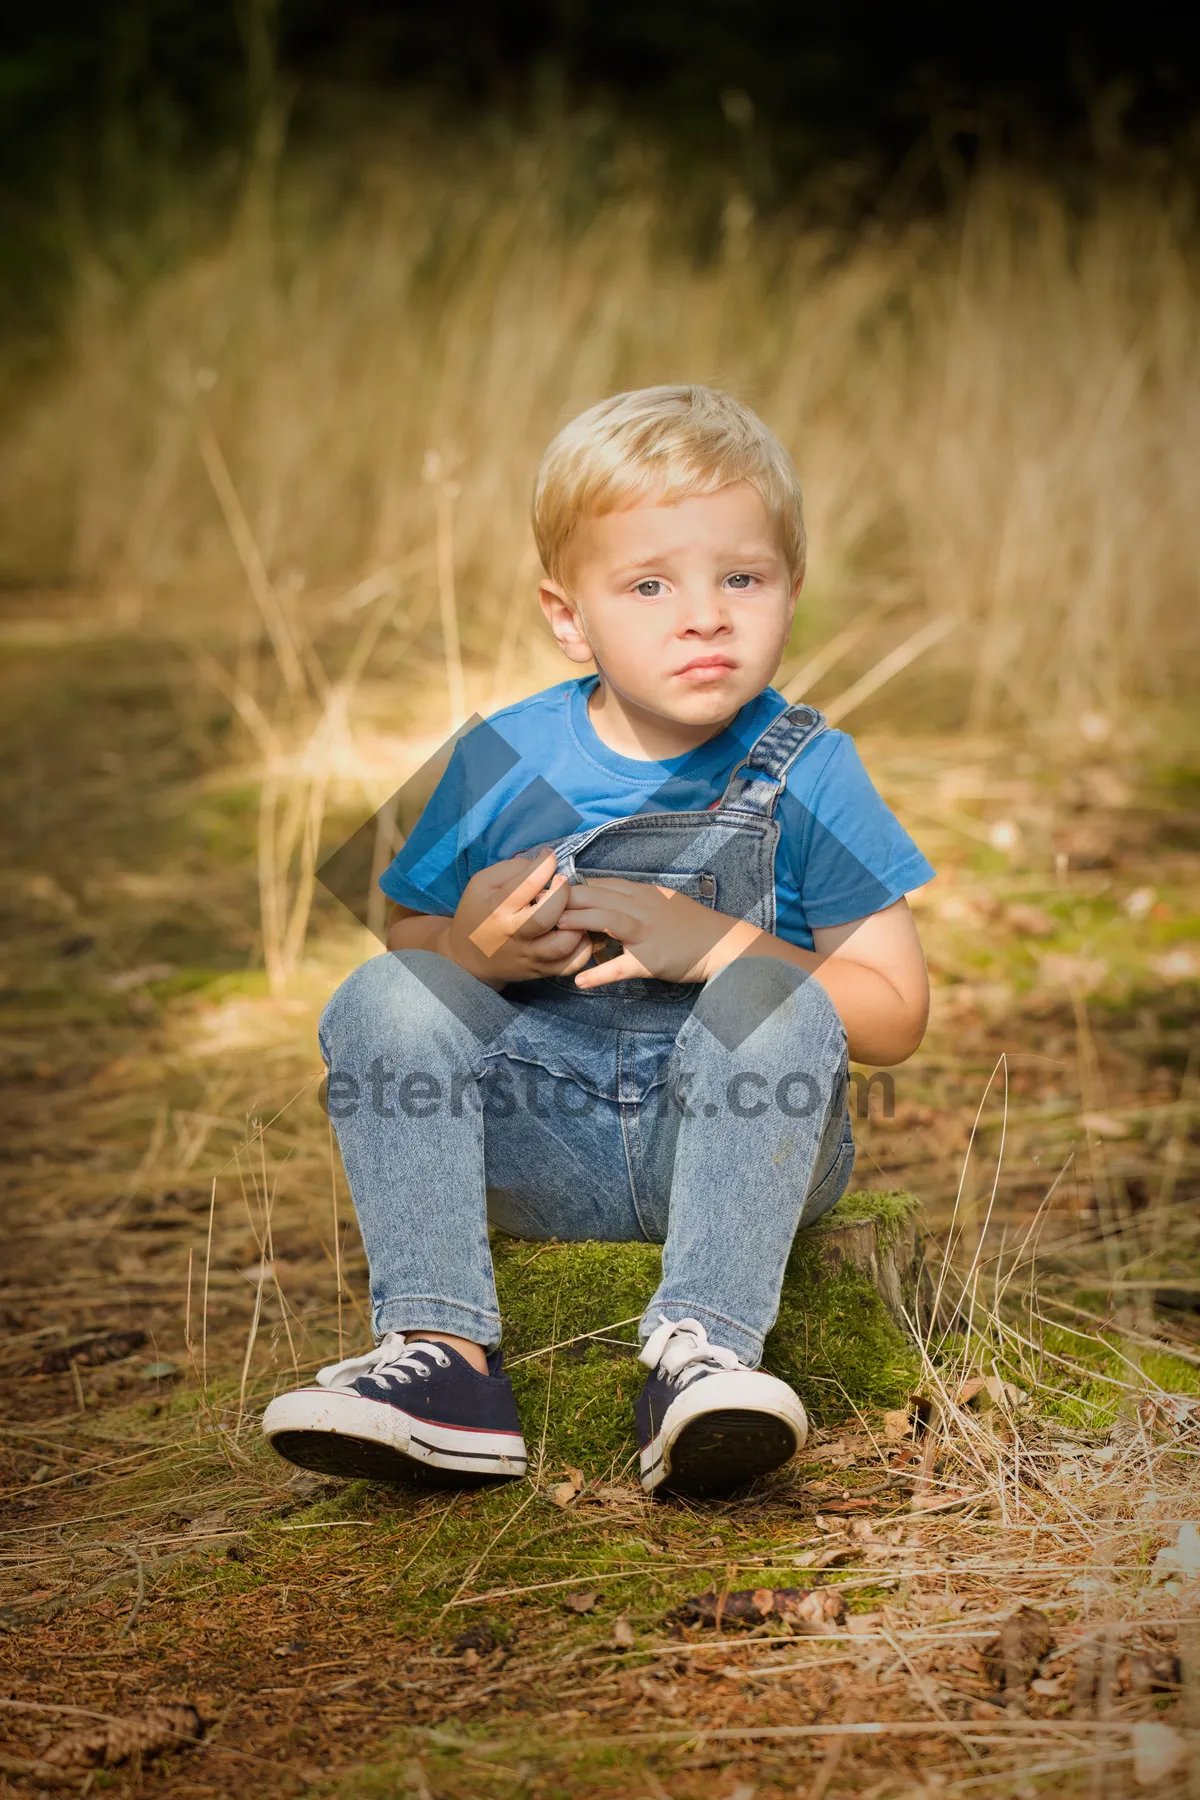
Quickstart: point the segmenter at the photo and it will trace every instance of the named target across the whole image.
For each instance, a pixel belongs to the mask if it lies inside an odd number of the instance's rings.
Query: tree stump
[[[803,1235],[821,1268],[832,1273],[846,1266],[870,1283],[895,1323],[904,1331],[913,1317],[923,1270],[922,1244],[916,1221],[917,1199],[900,1190],[889,1193],[862,1192],[845,1196],[841,1203]]]
[[[660,1247],[639,1243],[538,1244],[495,1236],[492,1244],[507,1352],[530,1450],[539,1450],[543,1428],[548,1467],[576,1466],[611,1479],[632,1456],[631,1406],[645,1374],[637,1360],[636,1322],[660,1278]],[[795,1386],[815,1423],[831,1422],[863,1408],[900,1406],[917,1379],[918,1357],[903,1322],[906,1308],[911,1315],[920,1269],[914,1195],[863,1191],[846,1195],[825,1217],[798,1234],[785,1274],[778,1318],[767,1340],[763,1366]]]

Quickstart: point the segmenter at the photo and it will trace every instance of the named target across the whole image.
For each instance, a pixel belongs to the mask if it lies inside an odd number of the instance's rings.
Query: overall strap
[[[772,816],[790,768],[807,744],[827,729],[827,721],[820,711],[804,703],[796,703],[789,706],[768,725],[731,773],[718,810],[732,806],[768,817]]]

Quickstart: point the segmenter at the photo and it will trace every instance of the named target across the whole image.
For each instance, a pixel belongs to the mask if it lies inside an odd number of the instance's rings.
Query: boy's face
[[[574,662],[595,661],[606,682],[635,710],[688,726],[722,725],[772,680],[788,637],[800,583],[791,578],[774,525],[755,487],[740,481],[709,494],[666,505],[646,503],[624,510],[581,519],[570,541],[568,582],[543,582],[538,596],[560,646]]]

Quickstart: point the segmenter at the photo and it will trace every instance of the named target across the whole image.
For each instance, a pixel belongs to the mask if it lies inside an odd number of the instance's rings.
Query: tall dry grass
[[[512,661],[532,578],[525,514],[533,470],[548,436],[576,410],[623,386],[682,378],[724,384],[759,408],[794,452],[806,489],[812,544],[810,649],[881,601],[865,667],[940,619],[917,645],[962,674],[970,723],[1105,710],[1194,679],[1200,528],[1200,316],[1194,219],[1165,195],[1114,189],[1075,209],[1045,180],[984,173],[944,221],[860,232],[852,243],[782,223],[759,224],[736,194],[703,258],[682,223],[678,198],[643,159],[589,187],[569,133],[535,141],[436,152],[414,141],[364,153],[353,174],[301,159],[281,167],[274,201],[195,228],[196,248],[132,292],[96,257],[81,259],[61,366],[9,410],[0,447],[0,539],[8,578],[82,582],[141,606],[174,589],[194,596],[248,582],[273,595],[262,617],[278,653],[289,613],[352,583],[400,580],[437,596],[455,686],[454,658]],[[284,652],[282,674],[293,687],[305,678]]]

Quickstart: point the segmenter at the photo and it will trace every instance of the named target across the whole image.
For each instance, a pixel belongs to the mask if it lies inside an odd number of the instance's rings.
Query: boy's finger
[[[532,866],[528,875],[504,891],[490,911],[469,934],[471,942],[484,954],[490,956],[513,935],[523,921],[515,918],[513,914],[525,911],[530,900],[545,888],[556,862],[553,852],[549,852]],[[507,859],[515,869],[527,859]],[[495,869],[503,868],[504,864],[496,864]]]
[[[572,896],[585,895],[591,890],[607,890],[614,894],[628,896],[631,900],[644,899],[650,892],[667,899],[681,898],[678,890],[655,882],[641,882],[615,876],[593,876],[589,874],[585,880],[572,888]]]
[[[623,941],[635,935],[643,922],[628,911],[615,904],[597,901],[588,906],[568,907],[564,912],[560,922],[567,928],[601,932]]]
[[[517,935],[523,938],[532,939],[552,929],[559,921],[567,903],[567,885],[565,876],[559,874],[554,877],[546,890],[535,898],[524,911],[517,924]]]
[[[586,989],[595,988],[633,977],[646,977],[649,973],[631,953],[625,951],[620,955],[594,969],[588,968],[575,976],[575,987]]]
[[[538,965],[550,965],[577,951],[582,941],[590,942],[583,933],[555,928],[529,943],[529,954]]]
[[[525,905],[535,895],[546,887],[557,867],[557,860],[552,850],[532,863],[523,858],[509,859],[515,867],[525,866],[529,871],[520,882],[510,890],[508,898],[512,905]]]
[[[560,975],[573,975],[587,966],[593,956],[593,946],[590,938],[585,935],[584,939],[574,955],[569,957],[563,964],[556,968],[555,972]]]

